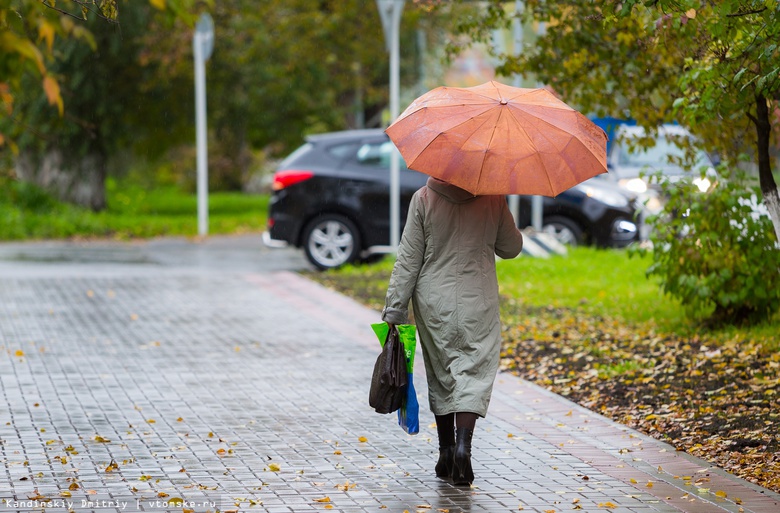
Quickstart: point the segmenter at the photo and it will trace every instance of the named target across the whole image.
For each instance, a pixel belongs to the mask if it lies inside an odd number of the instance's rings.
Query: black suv
[[[390,228],[389,169],[391,152],[398,151],[381,129],[369,129],[338,132],[309,136],[306,143],[295,151],[280,164],[273,178],[273,192],[269,206],[268,229],[263,240],[270,246],[290,245],[303,248],[307,257],[314,266],[321,269],[334,268],[347,263],[370,259],[389,251]],[[622,247],[636,240],[638,231],[634,219],[636,208],[633,199],[616,187],[590,180],[543,202],[543,230],[570,244],[592,243],[599,246]],[[405,220],[411,197],[427,181],[427,175],[406,168],[402,158],[400,177],[401,223]],[[530,225],[531,198],[521,197],[518,225],[522,227]]]

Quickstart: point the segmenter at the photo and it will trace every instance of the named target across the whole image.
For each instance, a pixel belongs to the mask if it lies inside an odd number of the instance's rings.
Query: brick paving
[[[369,326],[380,315],[289,271],[255,269],[250,265],[219,265],[212,265],[149,264],[146,258],[116,259],[98,265],[58,261],[46,263],[0,262],[0,511],[94,512],[149,511],[378,512],[550,512],[581,511],[625,513],[679,512],[780,512],[780,496],[728,474],[508,374],[499,375],[488,417],[478,422],[474,443],[475,484],[471,489],[455,487],[433,476],[437,452],[433,418],[427,408],[422,361],[418,360],[416,382],[421,401],[421,434],[409,437],[397,425],[394,415],[377,415],[367,404],[368,385],[378,345]]]

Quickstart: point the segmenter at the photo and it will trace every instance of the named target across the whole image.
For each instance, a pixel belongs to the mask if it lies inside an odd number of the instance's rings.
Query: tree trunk
[[[768,105],[766,98],[759,94],[756,98],[756,104],[757,108],[755,121],[757,133],[757,150],[760,185],[764,199],[764,202],[768,210],[773,223],[777,239],[780,243],[780,195],[772,173],[770,156],[769,151],[771,128]]]
[[[60,200],[87,207],[97,212],[106,208],[105,186],[106,170],[106,160],[102,155],[94,153],[83,157],[67,159],[60,148],[51,148],[41,154],[33,151],[22,151],[16,161],[15,171],[18,178],[23,181],[35,184],[45,189]]]

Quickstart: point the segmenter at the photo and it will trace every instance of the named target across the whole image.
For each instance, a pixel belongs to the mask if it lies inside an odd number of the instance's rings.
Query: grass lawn
[[[56,201],[39,189],[19,182],[7,181],[0,182],[0,240],[13,240],[108,237],[119,239],[142,238],[167,235],[197,236],[197,195],[184,193],[172,186],[163,186],[148,190],[132,184],[120,183],[110,179],[106,187],[108,209],[98,213]],[[218,192],[209,194],[209,234],[230,234],[261,231],[265,228],[268,202],[268,195],[250,195],[237,192]]]

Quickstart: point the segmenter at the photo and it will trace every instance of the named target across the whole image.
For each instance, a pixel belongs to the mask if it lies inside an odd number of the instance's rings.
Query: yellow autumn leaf
[[[715,495],[720,498],[727,498],[727,494],[725,491],[719,490],[717,491],[716,491]]]
[[[368,439],[366,437],[362,436],[358,438],[359,442],[364,443],[368,441]]]
[[[61,96],[59,84],[48,74],[44,76],[43,83],[43,88],[46,94],[49,105],[56,105],[61,116],[64,112],[64,104]]]
[[[17,357],[21,357],[25,356],[25,354],[23,350],[18,350],[15,352],[15,356]]]
[[[637,484],[637,480],[633,478],[631,478],[630,481],[633,484]]]
[[[686,17],[690,19],[694,19],[695,18],[697,13],[696,10],[697,9],[692,8],[685,12]]]
[[[170,495],[164,492],[159,492],[157,495],[158,498],[165,498],[169,496]]]
[[[267,466],[270,471],[277,472],[281,470],[281,468],[279,464],[275,463],[271,463]]]
[[[603,503],[599,503],[598,506],[599,507],[605,508],[608,509],[614,509],[618,507],[617,505],[611,502],[607,502]]]
[[[119,469],[119,467],[117,463],[116,463],[113,459],[107,467],[106,466],[105,472],[111,472]]]
[[[646,487],[651,488],[654,486],[652,481],[648,481],[648,484],[647,482]]]
[[[110,440],[98,435],[94,437],[93,436],[93,440],[97,441],[95,442],[105,443],[109,443],[110,441]]]
[[[74,491],[79,489],[79,485],[76,483],[71,483],[69,486],[69,490]]]
[[[72,496],[71,492],[67,491],[61,491],[60,494],[63,497],[67,498]]]
[[[327,496],[322,498],[316,499],[313,500],[316,502],[323,503],[327,503],[331,502],[331,500],[329,496]]]
[[[166,7],[166,0],[149,0],[151,5],[159,10],[164,10]]]

